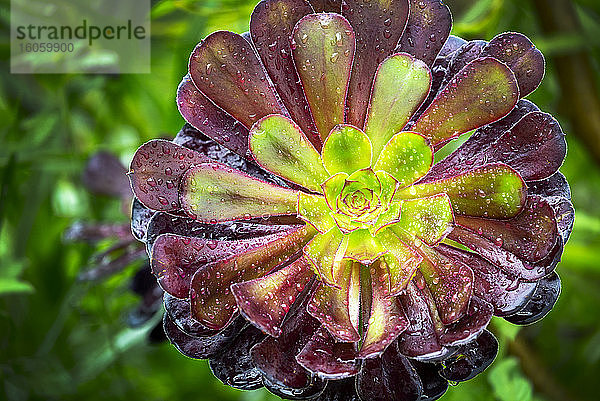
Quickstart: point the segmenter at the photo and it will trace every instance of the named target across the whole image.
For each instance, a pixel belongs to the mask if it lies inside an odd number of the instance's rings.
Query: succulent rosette
[[[541,83],[545,65],[543,56],[524,35],[504,33],[488,41],[466,41],[450,35],[451,14],[443,2],[431,0],[353,0],[338,1],[262,0],[252,14],[248,35],[221,31],[209,35],[191,53],[188,72],[177,92],[177,105],[187,123],[173,142],[155,139],[139,148],[131,164],[130,178],[138,203],[132,225],[147,246],[154,274],[166,293],[164,327],[168,338],[184,355],[209,361],[215,375],[228,385],[246,390],[265,386],[283,398],[333,400],[430,400],[442,396],[451,381],[467,380],[486,369],[497,353],[497,340],[485,329],[494,314],[517,324],[530,324],[547,314],[558,298],[561,282],[554,271],[573,225],[573,211],[568,184],[558,170],[566,154],[565,137],[557,121],[524,98]],[[434,164],[435,153],[454,139],[469,132],[469,138],[446,158]]]

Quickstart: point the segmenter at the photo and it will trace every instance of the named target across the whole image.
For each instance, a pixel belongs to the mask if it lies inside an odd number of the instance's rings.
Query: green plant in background
[[[153,73],[149,76],[3,76],[0,81],[2,128],[0,218],[2,225],[0,253],[4,262],[2,273],[28,283],[30,295],[6,294],[0,301],[0,342],[2,346],[0,392],[9,399],[143,399],[178,399],[243,400],[274,399],[264,392],[239,393],[218,384],[203,364],[183,359],[167,345],[157,348],[144,345],[149,326],[133,330],[123,328],[121,311],[138,303],[123,287],[131,269],[101,285],[84,285],[75,282],[79,267],[84,265],[91,251],[83,245],[59,245],[62,233],[74,218],[95,221],[119,221],[121,213],[118,202],[87,194],[78,183],[86,158],[99,147],[115,152],[127,163],[137,142],[178,131],[181,123],[170,96],[187,62],[181,55],[192,49],[199,39],[215,29],[230,29],[240,33],[248,30],[248,15],[256,2],[218,1],[205,2],[160,2],[153,7]],[[447,2],[454,12],[454,33],[461,36],[491,39],[496,31],[525,31],[548,58],[549,69],[541,87],[528,97],[545,110],[552,110],[569,136],[570,152],[562,169],[571,182],[578,215],[572,237],[566,248],[561,267],[564,292],[552,313],[543,321],[519,331],[495,318],[489,326],[501,343],[499,358],[487,372],[448,392],[443,399],[505,399],[510,396],[508,388],[520,389],[523,399],[594,399],[593,379],[597,373],[599,326],[589,307],[600,303],[597,290],[600,278],[596,264],[600,221],[594,198],[600,189],[599,171],[588,153],[594,142],[585,142],[585,135],[597,132],[580,126],[599,111],[587,97],[579,115],[561,106],[561,98],[567,106],[581,101],[585,89],[597,90],[593,81],[580,68],[571,82],[561,66],[579,68],[585,58],[592,58],[592,73],[597,75],[598,45],[598,4],[582,0],[571,5],[582,26],[566,32],[542,25],[547,35],[538,26],[547,19],[538,9],[558,13],[557,26],[570,26],[573,16],[556,2],[537,8],[537,2],[497,1]],[[3,32],[8,33],[8,8],[3,6],[2,20]],[[20,266],[21,274],[8,266]],[[3,59],[4,71],[8,71],[7,60]]]

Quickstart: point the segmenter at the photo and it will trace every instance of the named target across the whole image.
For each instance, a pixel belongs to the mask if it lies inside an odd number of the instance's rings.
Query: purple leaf
[[[557,301],[561,291],[561,282],[557,273],[553,272],[552,274],[540,280],[531,298],[524,308],[519,311],[515,314],[505,318],[509,322],[520,325],[527,325],[532,324],[540,320],[548,314],[552,309]]]
[[[423,387],[419,376],[409,362],[408,359],[401,355],[397,347],[391,345],[381,358],[369,359],[365,360],[361,371],[357,377],[356,382],[357,392],[362,400],[379,401],[418,401],[422,395]]]
[[[248,145],[248,128],[243,125],[222,109],[217,106],[196,88],[189,75],[186,75],[183,79],[178,88],[177,93],[177,103],[179,111],[185,120],[205,135],[209,137],[219,144],[229,149],[243,157],[247,157]]]
[[[467,43],[466,40],[454,35],[450,35],[444,44],[439,53],[437,57],[440,58],[449,56],[456,51],[462,46]]]
[[[209,365],[214,375],[225,384],[234,388],[245,390],[254,390],[263,387],[261,374],[255,367],[249,350],[255,345],[264,339],[265,335],[257,329],[251,326],[247,326],[220,352],[215,354],[210,358]]]
[[[147,237],[148,226],[152,218],[156,212],[143,206],[141,202],[136,198],[134,198],[131,209],[131,232],[138,241],[145,242]]]
[[[348,108],[347,122],[359,128],[363,128],[374,78],[377,68],[381,62],[393,53],[404,30],[408,19],[409,9],[408,0],[375,0],[371,1],[361,0],[343,0],[342,15],[348,19],[356,34],[356,54],[349,85],[347,104]]]
[[[296,357],[298,363],[321,378],[325,379],[338,380],[356,375],[359,371],[358,362],[356,359],[356,351],[353,343],[347,343],[337,342],[326,329],[322,327],[314,334],[310,340],[302,350]]]
[[[452,346],[464,343],[479,335],[479,333],[487,327],[493,315],[493,307],[488,303],[475,296],[471,296],[470,303],[465,315],[458,321],[450,325],[445,327],[443,333],[439,336],[442,343],[447,346]]]
[[[348,379],[334,380],[328,382],[325,390],[319,397],[319,401],[360,401],[355,388],[355,381],[352,377]]]
[[[288,266],[261,278],[231,285],[231,289],[241,313],[253,324],[262,331],[274,337],[279,337],[281,333],[281,326],[293,303],[314,276],[309,264],[304,258],[300,258]]]
[[[517,79],[519,86],[521,97],[525,97],[536,89],[542,80],[545,72],[545,60],[542,54],[525,35],[518,33],[508,32],[495,36],[483,50],[481,56],[491,56],[505,63],[514,73]]]
[[[292,55],[292,47],[290,38],[294,27],[301,18],[313,12],[311,6],[304,0],[263,0],[256,6],[251,17],[250,26],[253,41],[264,65],[284,105],[290,113],[291,117],[302,129],[312,143],[319,150],[322,144],[313,119],[310,113],[309,108],[298,73],[297,73]]]
[[[141,146],[136,152],[131,162],[129,176],[134,194],[142,204],[151,209],[161,211],[173,211],[180,208],[178,189],[182,176],[192,165],[199,164],[210,160],[206,156],[165,140],[152,140]]]
[[[407,25],[401,37],[396,51],[408,53],[423,61],[431,67],[437,55],[447,41],[452,25],[452,19],[449,8],[442,2],[438,0],[410,0],[410,11]]]
[[[189,299],[179,299],[167,293],[164,293],[164,304],[165,310],[172,322],[182,331],[186,334],[193,337],[207,337],[216,335],[218,331],[208,329],[192,318]]]
[[[315,12],[319,13],[322,12],[331,12],[340,13],[342,5],[342,0],[309,0]]]
[[[451,359],[445,362],[443,367],[440,371],[441,376],[450,381],[459,382],[469,380],[485,370],[494,360],[498,351],[498,343],[493,334],[485,329],[478,337],[462,347],[458,354]]]
[[[439,399],[443,395],[445,394],[449,386],[448,381],[440,376],[438,365],[431,363],[427,363],[416,360],[411,360],[411,364],[418,374],[421,380],[423,387],[423,393],[419,401],[431,401]]]
[[[249,129],[259,119],[270,114],[281,114],[282,110],[274,90],[264,71],[263,67],[252,47],[242,36],[228,31],[219,31],[213,33],[203,40],[193,51],[189,63],[189,73],[196,87],[212,101]]]

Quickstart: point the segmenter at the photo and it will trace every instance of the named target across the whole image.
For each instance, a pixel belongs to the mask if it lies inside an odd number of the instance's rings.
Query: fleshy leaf
[[[344,122],[344,116],[347,90],[355,47],[354,31],[346,19],[338,14],[311,14],[301,19],[295,27],[292,35],[293,39],[292,54],[315,122],[322,139],[325,140],[330,132],[335,126]]]
[[[397,47],[398,51],[406,52],[425,62],[428,65],[432,65],[436,57],[446,42],[452,26],[452,18],[449,8],[442,1],[436,0],[420,0],[418,1],[410,0],[410,12],[408,22]]]
[[[441,193],[446,193],[450,199],[453,211],[458,214],[481,217],[506,219],[517,215],[521,210],[525,202],[526,194],[526,186],[517,172],[508,166],[501,164],[493,164],[477,168],[459,175],[437,181],[417,184],[396,193],[395,200],[404,199],[429,197]]]
[[[345,182],[349,175],[345,173],[339,173],[334,175],[322,184],[322,192],[324,193],[327,203],[329,207],[332,211],[337,211],[337,200],[343,189]]]
[[[386,253],[386,250],[375,237],[372,236],[369,230],[365,229],[358,229],[349,234],[348,246],[346,251],[345,258],[352,259],[367,265],[372,263],[385,253]]]
[[[537,284],[537,286],[530,300],[523,309],[519,310],[516,314],[506,317],[506,320],[514,324],[523,325],[527,325],[532,324],[538,321],[548,314],[552,310],[560,295],[561,291],[561,283],[560,278],[555,271],[552,274],[541,279]]]
[[[442,397],[448,389],[449,385],[448,381],[439,375],[439,369],[437,365],[433,363],[421,362],[417,360],[411,360],[411,364],[418,374],[421,380],[423,387],[423,393],[420,399],[425,401],[430,400],[436,400]]]
[[[494,314],[498,316],[506,316],[515,313],[525,305],[530,298],[537,284],[535,283],[522,282],[515,277],[507,274],[479,255],[442,244],[435,248],[447,257],[456,259],[467,265],[473,270],[474,274],[473,293],[494,306]]]
[[[381,267],[386,268],[389,276],[389,292],[390,296],[396,295],[400,292],[405,289],[408,283],[413,277],[416,270],[423,258],[419,253],[404,242],[389,229],[384,229],[376,236],[382,247],[389,252],[381,258]]]
[[[243,125],[222,109],[209,100],[205,95],[196,88],[189,75],[186,75],[183,79],[178,88],[177,93],[177,105],[181,114],[186,121],[204,134],[223,146],[244,157],[247,157],[248,145],[248,128]]]
[[[320,192],[320,186],[329,176],[322,163],[318,152],[295,123],[287,117],[280,115],[272,115],[259,120],[252,128],[250,132],[250,148],[255,159],[262,167],[280,176],[298,184],[310,190]]]
[[[278,114],[282,111],[273,88],[269,81],[259,60],[250,44],[240,35],[226,31],[219,31],[211,34],[198,44],[192,53],[189,64],[189,73],[196,87],[212,101],[248,128],[261,118],[270,114]]]
[[[336,281],[340,288],[329,286],[323,283],[320,284],[310,301],[307,308],[308,312],[322,323],[332,335],[340,341],[347,342],[355,342],[359,340],[358,328],[360,301],[360,265],[348,260],[344,260],[336,278]]]
[[[521,97],[525,97],[536,89],[542,80],[545,72],[545,61],[542,54],[525,35],[518,33],[508,32],[495,36],[483,50],[482,56],[491,56],[505,63],[514,73],[518,83]]]
[[[298,192],[298,217],[315,227],[319,232],[323,234],[330,230],[336,224],[334,220],[331,216],[331,212],[327,203],[324,197],[319,195],[309,194],[302,192]]]
[[[308,106],[298,74],[295,67],[292,55],[292,44],[290,38],[294,27],[301,18],[313,12],[311,6],[304,0],[266,0],[261,2],[255,7],[250,22],[250,30],[253,42],[280,98],[294,121],[299,125],[312,143],[320,150],[322,142],[309,111]]]
[[[310,2],[313,7],[314,11],[318,13],[325,12],[332,12],[339,13],[341,10],[342,0],[310,0]]]
[[[346,251],[348,242],[348,237],[343,235],[336,226],[324,234],[317,234],[303,249],[304,254],[312,264],[316,272],[322,280],[331,285],[336,285],[335,272],[339,269]]]
[[[358,170],[370,167],[371,165],[372,152],[370,140],[361,130],[349,125],[338,125],[330,133],[323,147],[322,156],[323,163],[328,172],[332,175],[343,172],[351,174]]]
[[[513,73],[508,67],[495,59],[487,57],[473,61],[462,69],[437,96],[429,107],[419,118],[411,130],[418,132],[430,139],[432,143],[437,149],[447,141],[461,134],[499,119],[509,113],[518,101],[519,95],[517,83]]]
[[[296,214],[297,192],[262,181],[236,170],[217,163],[203,163],[188,170],[182,179],[180,190],[180,201],[184,209],[189,216],[200,221],[215,223],[221,221],[229,221],[239,219],[249,219],[255,217],[263,217]]]
[[[451,347],[462,344],[475,338],[487,327],[493,315],[493,306],[476,296],[473,296],[466,311],[465,316],[461,319],[450,325],[446,326],[440,337],[441,342],[446,346]]]
[[[392,200],[398,188],[398,181],[390,174],[384,171],[376,171],[377,178],[378,178],[381,185],[381,190],[380,199],[383,206],[388,206]]]
[[[276,338],[268,336],[263,342],[256,345],[251,351],[252,358],[257,367],[262,373],[265,386],[272,392],[285,399],[307,399],[314,398],[324,390],[325,382],[311,375],[297,363],[296,356],[304,347],[318,327],[318,322],[307,314],[305,301],[290,313],[290,318],[284,323],[282,335]]]
[[[357,377],[356,384],[357,392],[361,400],[394,401],[416,401],[421,400],[422,390],[422,383],[417,373],[411,365],[411,362],[401,354],[395,345],[391,345],[381,358],[367,359],[364,363],[360,373]]]
[[[473,277],[473,272],[469,267],[461,262],[448,258],[431,248],[424,248],[423,260],[419,268],[435,302],[442,323],[446,325],[455,322],[463,316],[468,308],[472,293]]]
[[[398,227],[428,244],[433,246],[440,242],[450,231],[453,225],[454,219],[452,208],[449,197],[444,193],[432,196],[432,197],[407,200],[402,201],[401,212],[400,218],[398,224],[391,227],[394,231],[394,227]]]
[[[365,125],[365,132],[372,141],[374,160],[378,156],[388,141],[396,134],[400,132],[428,95],[431,84],[431,74],[428,67],[422,62],[405,53],[400,53],[391,56],[382,62],[376,73]]]
[[[241,313],[252,323],[262,331],[274,337],[280,336],[282,332],[281,328],[287,313],[297,297],[304,289],[314,275],[308,262],[301,258],[288,266],[266,276],[249,281],[234,284],[230,287]]]
[[[316,233],[310,226],[304,226],[278,239],[266,243],[262,246],[224,260],[217,261],[205,266],[194,274],[191,285],[190,295],[193,317],[207,327],[213,329],[221,329],[227,325],[237,308],[234,297],[230,289],[231,284],[242,282],[257,278],[267,273],[280,264],[284,263],[302,247]]]
[[[187,334],[194,337],[200,337],[213,336],[217,334],[217,331],[208,329],[192,318],[191,313],[189,299],[179,299],[165,292],[163,295],[163,299],[165,311],[169,316],[174,324],[182,331]]]
[[[178,194],[179,183],[186,170],[194,165],[210,161],[206,156],[164,140],[153,140],[141,146],[136,152],[130,165],[129,176],[134,194],[145,206],[151,209],[161,211],[171,211],[179,209],[180,205]]]
[[[433,150],[429,144],[428,140],[419,134],[411,132],[400,132],[392,137],[382,150],[374,166],[374,170],[382,170],[392,175],[398,182],[400,188],[405,187],[415,182],[427,173],[433,163]]]
[[[356,56],[353,64],[348,94],[348,122],[356,127],[363,128],[374,78],[377,68],[381,62],[391,54],[397,45],[408,20],[409,7],[408,0],[344,0],[342,10],[343,15],[347,18],[356,33]]]
[[[388,284],[388,273],[384,265],[375,263],[371,266],[372,296],[370,315],[366,334],[359,353],[359,357],[364,358],[372,358],[379,355],[405,330],[408,325],[408,321],[396,297],[390,296]]]
[[[281,233],[247,240],[227,241],[190,237],[171,234],[162,234],[154,242],[151,253],[150,262],[152,270],[162,288],[168,293],[179,298],[184,298],[189,296],[190,283],[195,272],[205,265],[218,260],[222,260],[258,247],[265,243],[281,237],[286,233]]]
[[[402,202],[392,202],[386,210],[379,215],[374,225],[368,227],[372,235],[375,236],[379,233],[381,229],[398,222],[400,219],[401,214]]]
[[[322,327],[313,336],[303,349],[296,357],[298,363],[321,378],[327,379],[338,380],[356,375],[359,371],[358,363],[356,360],[356,352],[352,343],[348,343],[336,342],[329,332]]]
[[[485,329],[478,337],[462,347],[458,353],[444,363],[444,367],[439,372],[445,379],[456,382],[460,382],[469,380],[485,370],[494,360],[498,352],[498,342],[492,333]]]

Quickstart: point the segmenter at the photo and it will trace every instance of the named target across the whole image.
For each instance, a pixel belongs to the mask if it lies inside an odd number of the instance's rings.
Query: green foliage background
[[[9,3],[0,2],[0,188],[0,400],[95,400],[106,399],[151,400],[275,400],[265,391],[241,392],[227,388],[211,375],[207,363],[189,360],[168,345],[149,345],[145,338],[154,321],[136,330],[125,325],[125,316],[138,300],[126,288],[136,265],[102,283],[81,283],[75,278],[94,250],[86,244],[65,244],[62,239],[64,230],[74,221],[117,221],[123,218],[118,201],[92,196],[81,185],[80,176],[87,157],[101,149],[116,153],[126,165],[139,144],[155,137],[172,137],[183,124],[174,102],[175,90],[186,69],[188,55],[198,41],[212,31],[222,29],[245,32],[255,0],[153,1],[152,28],[152,74],[143,75],[9,75]],[[571,183],[577,213],[575,229],[558,270],[563,282],[563,293],[555,309],[541,323],[521,329],[496,319],[491,326],[501,342],[501,352],[491,368],[474,380],[450,389],[443,400],[597,400],[597,383],[600,372],[600,206],[600,168],[590,151],[600,140],[600,132],[587,132],[568,104],[579,96],[561,81],[559,61],[570,58],[590,61],[592,74],[576,78],[598,93],[600,50],[600,3],[595,0],[573,1],[580,27],[565,33],[543,34],[540,11],[528,0],[447,1],[455,17],[454,33],[469,38],[491,38],[497,33],[510,30],[526,33],[546,55],[549,64],[543,85],[529,98],[557,117],[568,136],[569,154],[562,169]],[[582,112],[598,120],[600,111],[592,101]],[[549,8],[566,1],[549,0],[545,3]]]

